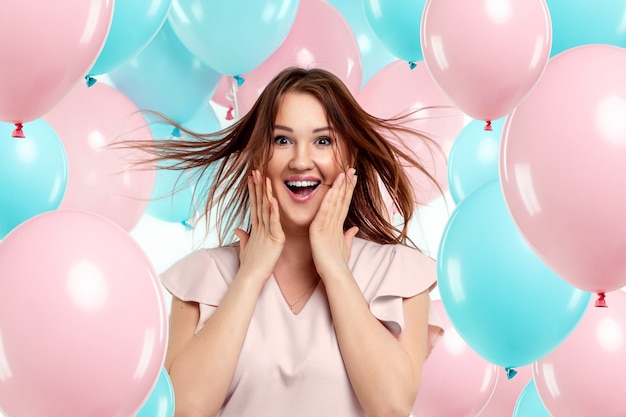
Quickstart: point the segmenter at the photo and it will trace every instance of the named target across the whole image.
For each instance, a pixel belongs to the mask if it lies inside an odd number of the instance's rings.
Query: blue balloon
[[[552,40],[551,57],[573,47],[589,44],[608,44],[626,48],[626,28],[624,24],[624,15],[626,11],[626,2],[622,0],[546,0],[552,22]]]
[[[555,349],[571,332],[582,317],[589,303],[591,293],[575,288],[558,276],[540,260],[520,234],[509,213],[498,180],[494,180],[479,188],[463,200],[454,210],[445,227],[439,247],[437,273],[441,299],[448,316],[460,335],[472,349],[488,361],[505,368],[515,368],[533,363]]]
[[[66,189],[68,178],[68,163],[65,149],[55,130],[44,119],[37,119],[22,125],[25,138],[13,138],[12,134],[15,127],[12,123],[0,122],[0,239],[4,238],[10,231],[23,222],[41,213],[57,209],[60,205]]]
[[[115,0],[110,29],[102,49],[89,73],[90,76],[105,74],[122,64],[142,50],[153,38],[158,32],[165,21],[171,5],[171,0]]]
[[[195,195],[195,182],[197,178],[196,172],[164,169],[159,169],[156,174],[155,184],[151,199],[146,209],[146,214],[167,222],[181,223],[187,227],[191,228],[198,212],[204,208],[203,195]],[[218,117],[210,104],[206,104],[192,119],[181,126],[197,133],[212,133],[218,131],[221,127]],[[151,116],[146,118],[150,123],[152,135],[155,139],[177,140],[180,134],[177,130],[173,129],[171,125],[160,123]]]
[[[214,94],[221,78],[220,74],[204,64],[183,45],[173,31],[170,25],[166,22],[150,44],[134,57],[108,74],[113,85],[133,101],[140,110],[149,110],[158,111],[178,123],[184,123],[194,116]]]
[[[171,381],[167,371],[163,368],[160,373],[156,383],[145,403],[142,406],[142,407],[135,417],[173,417],[175,409],[175,397]]]
[[[394,0],[390,1],[370,0],[362,0],[365,13],[368,21],[373,31],[393,55],[402,60],[413,63],[423,60],[420,35],[422,14],[426,4],[426,0]]]
[[[184,45],[207,65],[224,75],[239,76],[252,71],[276,51],[286,38],[294,22],[300,4],[299,0],[241,0],[237,1],[207,0],[200,2],[196,0],[173,0],[168,20]],[[323,22],[320,22],[320,31],[323,27]]]
[[[491,122],[492,131],[484,130],[485,122],[477,120],[470,121],[459,134],[453,143],[449,153],[448,166],[448,180],[449,188],[453,201],[457,204],[476,189],[490,181],[498,178],[499,174],[499,150],[504,119],[499,119]]]
[[[364,87],[369,79],[388,64],[398,59],[395,55],[394,56],[373,31],[367,19],[363,5],[362,0],[328,0],[342,15],[352,29],[358,44],[362,60],[361,64],[362,68],[362,79],[361,88]]]
[[[552,417],[545,407],[538,393],[533,379],[531,379],[524,388],[521,393],[516,402],[512,417]]]

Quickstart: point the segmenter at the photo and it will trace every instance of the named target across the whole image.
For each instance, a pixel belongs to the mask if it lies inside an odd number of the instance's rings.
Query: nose
[[[293,148],[293,153],[289,163],[289,168],[294,170],[303,171],[307,170],[312,169],[314,165],[312,155],[312,151],[310,147],[305,143],[300,142],[295,146]]]

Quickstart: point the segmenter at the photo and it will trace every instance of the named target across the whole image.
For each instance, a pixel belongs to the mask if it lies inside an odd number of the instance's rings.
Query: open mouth
[[[292,193],[299,196],[305,196],[311,193],[320,185],[321,181],[310,181],[286,181],[285,184]]]

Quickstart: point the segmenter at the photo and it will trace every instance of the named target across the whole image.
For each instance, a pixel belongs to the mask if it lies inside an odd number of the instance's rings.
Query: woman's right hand
[[[285,236],[280,221],[278,203],[273,194],[269,179],[263,178],[258,170],[253,170],[251,175],[248,179],[248,188],[250,196],[250,210],[251,230],[250,235],[241,229],[236,229],[235,233],[240,241],[240,266],[239,273],[248,276],[254,276],[265,282],[269,279],[282,252],[285,242]]]

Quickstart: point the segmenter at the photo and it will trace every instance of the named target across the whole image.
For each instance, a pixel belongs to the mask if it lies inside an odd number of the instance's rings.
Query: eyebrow
[[[275,125],[274,128],[277,129],[284,130],[289,132],[293,132],[295,131],[291,128],[286,126],[280,125]],[[330,127],[321,127],[312,130],[312,133],[316,133],[324,131],[329,131],[331,130]]]

